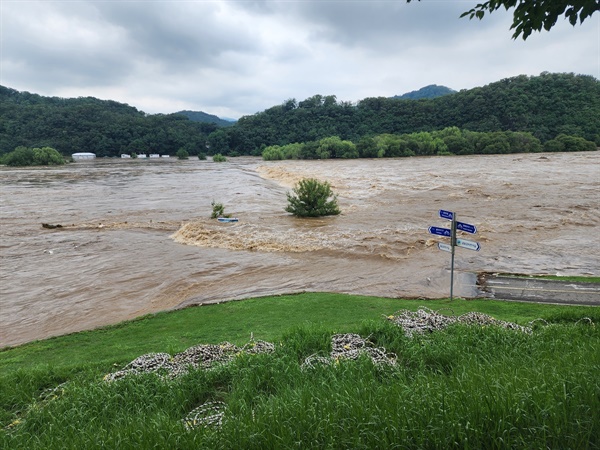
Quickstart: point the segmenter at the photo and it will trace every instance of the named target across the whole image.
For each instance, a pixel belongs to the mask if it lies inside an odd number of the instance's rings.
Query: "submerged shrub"
[[[185,160],[189,158],[189,153],[183,148],[181,148],[177,151],[176,156],[181,160]]]
[[[332,192],[329,182],[322,182],[313,178],[299,180],[293,190],[293,194],[287,193],[288,205],[285,210],[299,217],[315,217],[341,214],[337,203],[337,197]]]
[[[262,158],[267,161],[270,160],[280,160],[284,159],[284,155],[282,150],[280,146],[276,145],[272,146],[270,146],[265,148],[262,153]]]
[[[50,147],[36,148],[29,148],[21,146],[16,148],[13,152],[8,153],[3,159],[4,164],[11,166],[25,166],[48,165],[62,165],[66,163],[62,155],[56,150]]]
[[[220,217],[227,217],[231,216],[224,213],[224,206],[222,203],[216,202],[214,200],[210,203],[213,208],[211,216],[212,220],[213,219]]]

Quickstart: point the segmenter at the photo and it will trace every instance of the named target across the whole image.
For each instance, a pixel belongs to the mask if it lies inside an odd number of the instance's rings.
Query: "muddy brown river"
[[[392,297],[448,297],[450,254],[439,250],[436,243],[448,240],[428,234],[428,226],[448,227],[449,223],[438,216],[440,208],[456,212],[459,221],[477,225],[478,233],[461,237],[481,243],[481,250],[456,249],[455,296],[478,296],[475,273],[482,271],[535,274],[600,275],[600,152],[577,153],[413,158],[394,159],[266,162],[254,157],[232,158],[227,163],[193,160],[98,160],[54,168],[0,168],[0,347],[111,324],[145,314],[189,305],[300,291],[329,291]],[[315,219],[298,219],[285,212],[287,192],[304,176],[329,181],[338,197],[342,215]],[[240,220],[227,225],[210,219],[212,200],[223,203],[226,211]],[[43,223],[62,227],[44,229]]]

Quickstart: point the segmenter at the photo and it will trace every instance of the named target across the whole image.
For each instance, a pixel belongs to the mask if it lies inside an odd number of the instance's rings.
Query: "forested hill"
[[[224,127],[233,125],[234,122],[229,121],[222,119],[215,115],[213,115],[200,111],[194,111],[185,110],[175,113],[177,114],[185,116],[190,120],[197,122],[209,123],[213,123]]]
[[[53,147],[65,155],[82,151],[91,151],[100,156],[117,156],[122,153],[153,153],[174,154],[182,147],[191,154],[197,154],[198,149],[205,149],[208,135],[219,127],[215,124],[195,122],[179,114],[165,114],[148,115],[128,105],[109,100],[101,100],[91,97],[70,98],[46,97],[0,86],[0,154],[8,153],[18,146],[33,147]]]
[[[126,104],[89,97],[72,99],[45,97],[0,86],[0,154],[8,153],[18,146],[33,147],[53,147],[65,155],[80,151],[91,151],[100,156],[117,156],[121,153],[157,153],[174,155],[181,147],[193,156],[205,151],[211,154],[220,153],[225,155],[246,154],[260,155],[265,146],[314,141],[334,136],[357,143],[363,137],[385,134],[400,134],[440,130],[450,127],[479,132],[514,131],[531,133],[543,143],[561,134],[581,137],[600,145],[600,82],[592,76],[583,75],[543,73],[532,77],[523,75],[506,79],[484,86],[431,99],[410,100],[380,97],[361,100],[356,104],[337,100],[336,96],[316,95],[299,102],[292,98],[257,114],[243,117],[234,125],[221,127],[214,123],[195,122],[180,114],[164,114],[148,115]]]
[[[291,99],[254,115],[242,117],[237,124],[226,129],[220,129],[210,135],[211,151],[224,153],[259,154],[261,146],[280,145],[296,142],[308,142],[331,136],[356,142],[362,137],[390,133],[396,134],[438,130],[453,126],[472,131],[529,131],[543,143],[561,134],[583,137],[600,145],[600,82],[592,76],[561,73],[543,73],[538,76],[517,76],[479,87],[432,99],[408,100],[381,97],[364,99],[355,104],[338,100],[335,96],[316,95],[300,102]]]
[[[440,86],[435,84],[426,86],[418,90],[409,92],[402,95],[391,97],[397,99],[410,99],[415,100],[420,99],[435,98],[447,95],[456,93],[456,91],[452,89],[445,86]]]

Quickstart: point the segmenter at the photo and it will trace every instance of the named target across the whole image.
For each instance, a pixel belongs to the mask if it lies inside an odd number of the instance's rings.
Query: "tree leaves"
[[[600,10],[600,2],[596,0],[490,0],[484,3],[478,4],[472,9],[461,14],[460,18],[468,16],[470,20],[476,18],[481,20],[484,16],[486,11],[491,13],[503,6],[507,10],[515,8],[511,29],[515,30],[512,36],[514,40],[521,35],[525,41],[533,31],[541,31],[542,28],[548,31],[555,26],[559,17],[563,15],[574,27],[579,19],[580,24],[594,13]]]

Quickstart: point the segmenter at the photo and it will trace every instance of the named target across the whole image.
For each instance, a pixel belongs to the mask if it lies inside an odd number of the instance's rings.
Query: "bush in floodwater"
[[[301,179],[294,188],[293,194],[287,193],[288,205],[285,210],[299,217],[315,217],[341,214],[337,203],[337,196],[332,193],[330,184],[327,182],[322,182],[313,178]]]
[[[220,217],[229,217],[232,215],[228,214],[224,214],[224,206],[222,203],[216,202],[213,200],[211,203],[212,208],[213,208],[211,216],[212,220],[213,219]]]
[[[227,160],[227,158],[221,154],[220,153],[213,155],[213,162],[226,162]]]
[[[36,148],[28,148],[23,146],[19,146],[13,151],[5,155],[2,160],[3,163],[9,166],[29,166],[52,165],[62,165],[66,163],[62,155],[56,150],[50,147]]]
[[[177,156],[179,160],[185,160],[189,158],[189,154],[184,148],[180,148],[176,153],[176,157]]]

